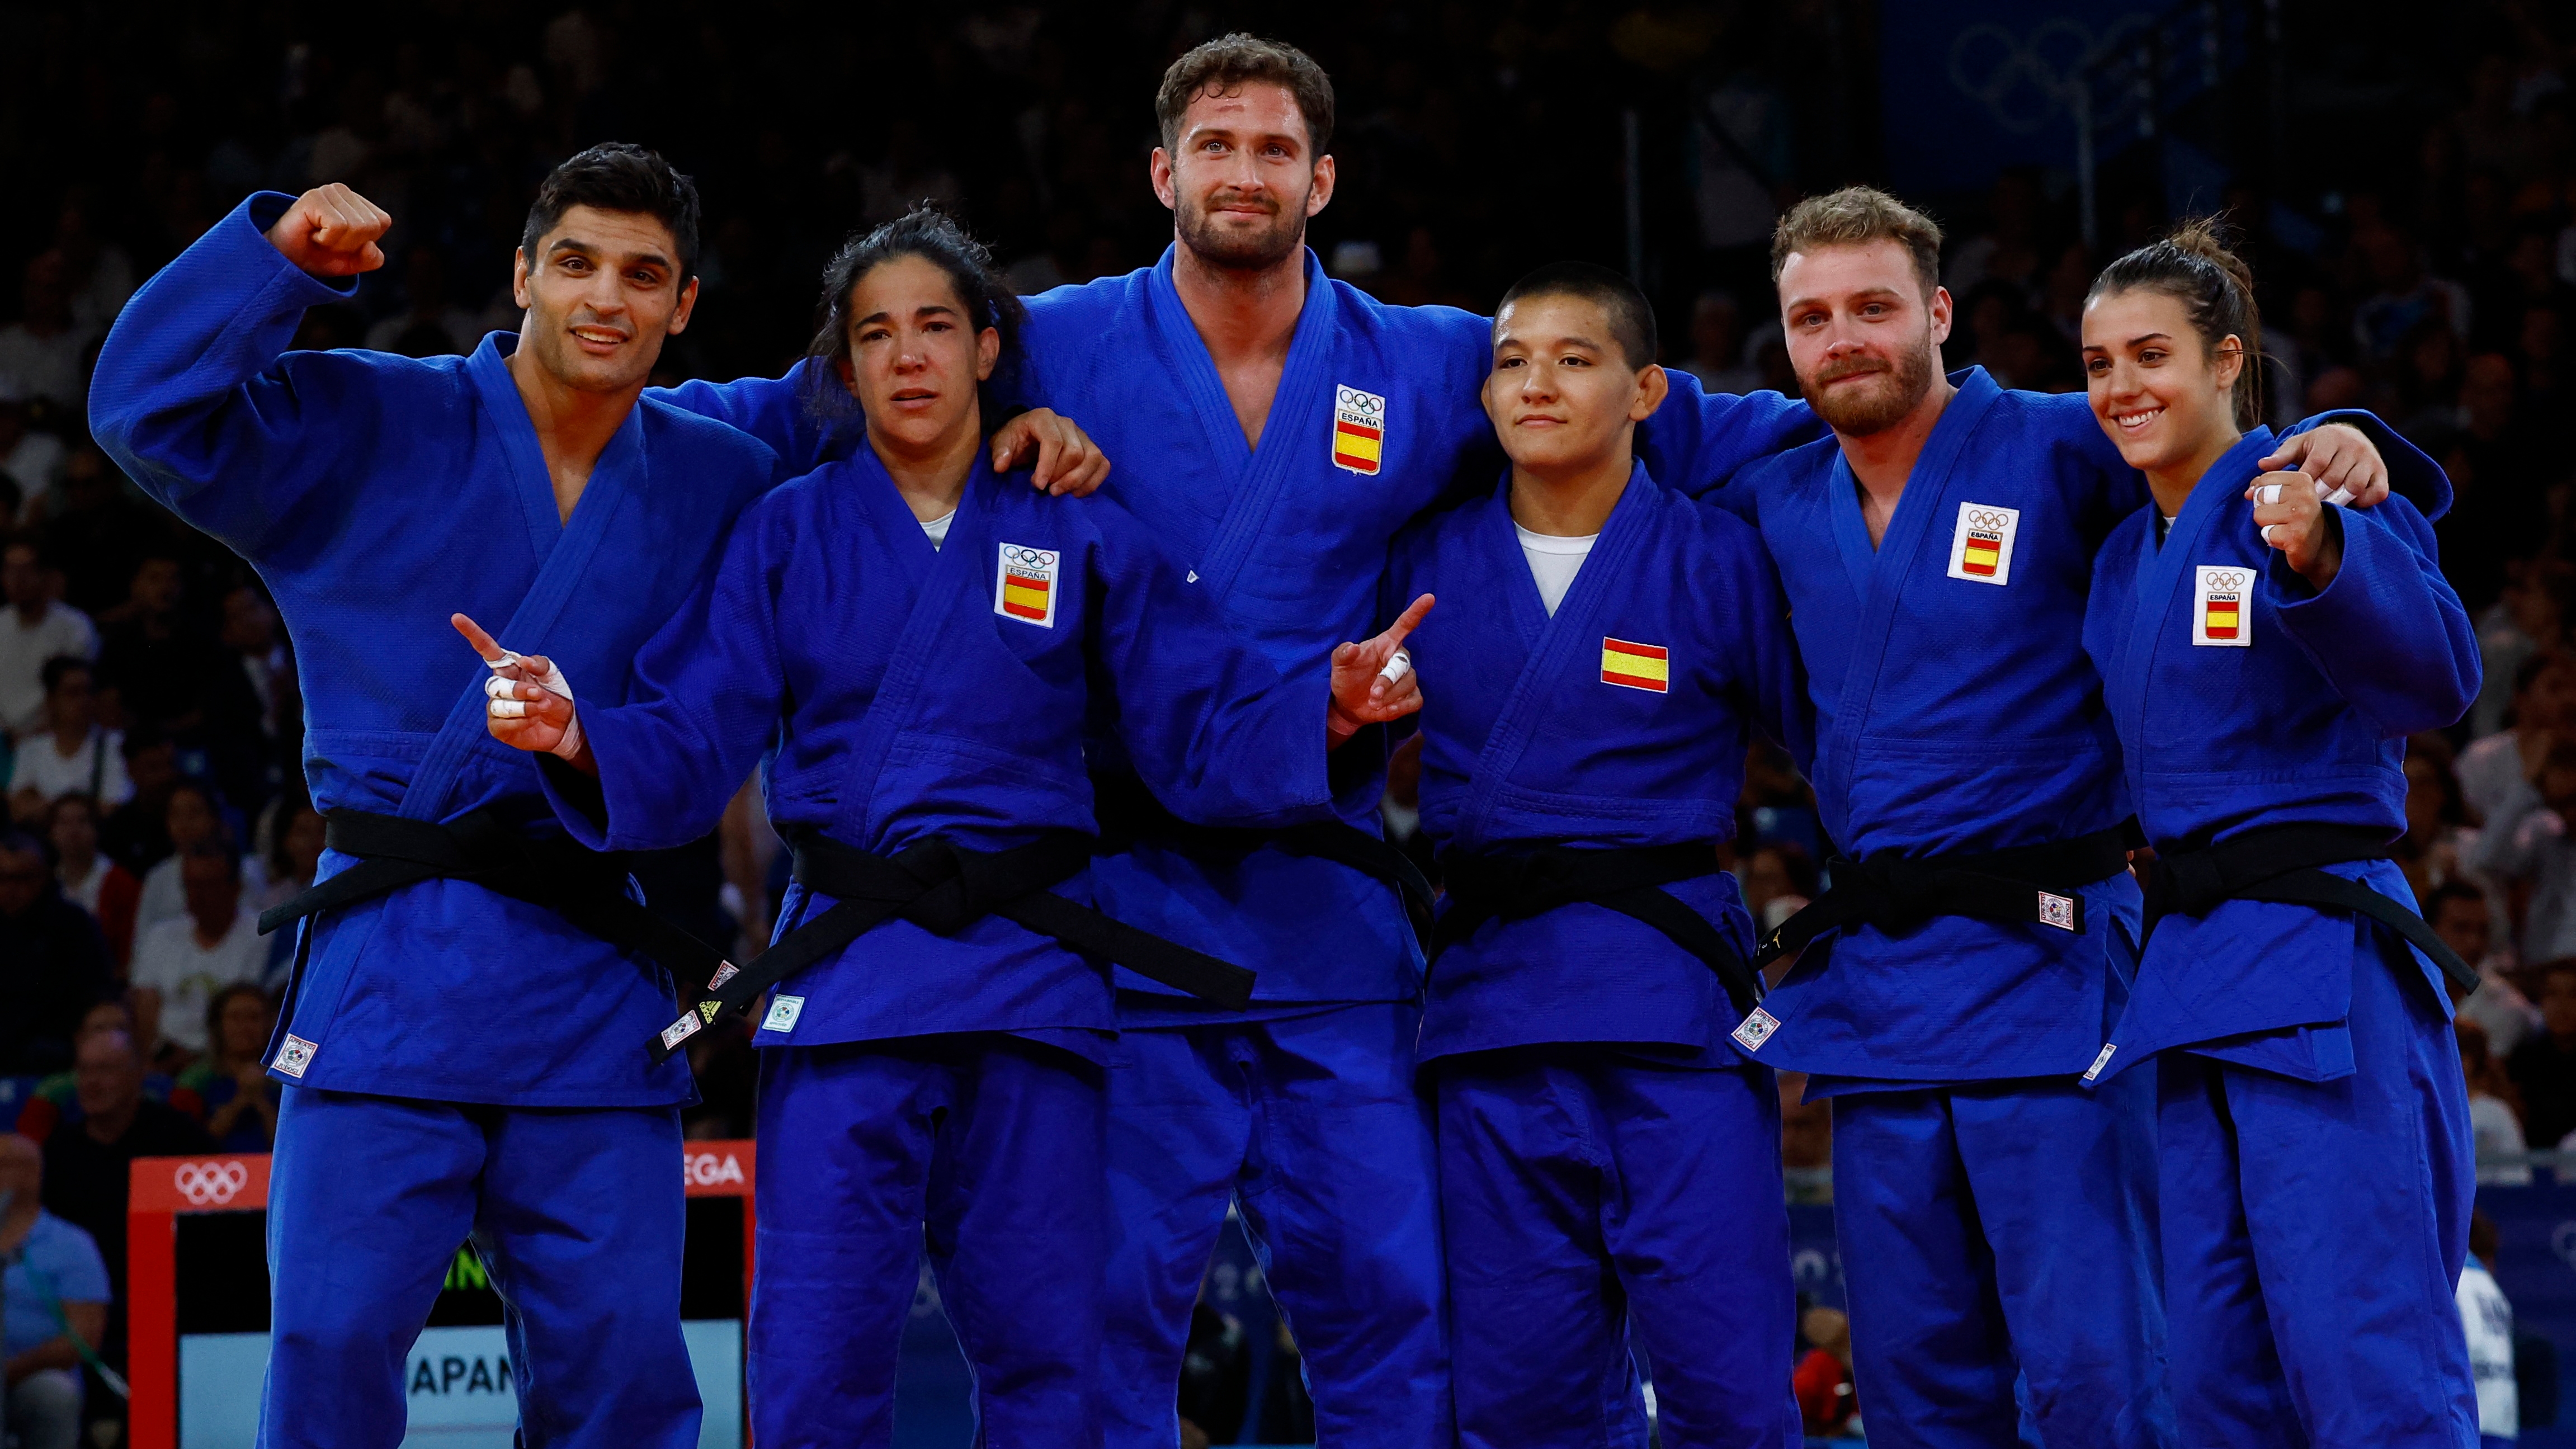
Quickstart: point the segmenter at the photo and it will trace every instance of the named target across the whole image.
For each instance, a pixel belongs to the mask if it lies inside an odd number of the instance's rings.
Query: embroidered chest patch
[[[2002,586],[2009,582],[2019,509],[1964,501],[1960,506],[1948,567],[1949,578]]]
[[[2251,566],[2196,566],[2192,620],[2192,644],[2196,646],[2251,647],[2251,590],[2255,574]]]
[[[1604,637],[1602,649],[1601,681],[1606,684],[1658,693],[1669,692],[1669,650],[1664,647]]]
[[[999,546],[994,612],[1051,629],[1056,617],[1060,556],[1057,551],[1004,543]]]
[[[1334,466],[1362,475],[1376,475],[1380,470],[1386,424],[1387,401],[1384,396],[1337,384],[1331,450]]]

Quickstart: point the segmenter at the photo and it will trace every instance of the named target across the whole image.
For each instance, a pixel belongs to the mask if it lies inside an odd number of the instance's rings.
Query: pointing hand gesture
[[[386,257],[378,242],[392,226],[391,216],[342,183],[332,183],[304,192],[265,234],[272,245],[294,265],[316,277],[346,277],[383,267]]]
[[[1334,650],[1331,662],[1331,704],[1327,715],[1330,743],[1336,747],[1366,725],[1389,722],[1418,711],[1423,704],[1419,681],[1401,645],[1436,603],[1433,595],[1425,594],[1417,598],[1389,628],[1365,643],[1343,643]]]
[[[497,741],[523,751],[554,754],[587,773],[596,774],[596,767],[582,735],[570,684],[548,657],[519,655],[504,648],[468,616],[451,614],[451,623],[493,671],[486,683],[488,730]]]

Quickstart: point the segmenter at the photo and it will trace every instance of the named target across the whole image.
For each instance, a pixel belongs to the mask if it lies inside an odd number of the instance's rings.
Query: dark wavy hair
[[[978,388],[987,430],[998,424],[994,384],[1004,378],[1016,360],[1019,329],[1027,316],[1024,305],[996,271],[989,248],[969,234],[958,221],[926,201],[903,216],[848,240],[825,267],[814,335],[805,355],[828,365],[810,371],[806,401],[813,413],[828,419],[854,418],[860,411],[842,376],[852,359],[849,336],[851,299],[857,284],[880,264],[906,256],[923,258],[947,275],[975,331],[993,327],[1000,335],[999,357],[992,377]]]
[[[2166,237],[2118,258],[2102,271],[2088,292],[2087,301],[2108,294],[2141,289],[2169,295],[2181,303],[2214,368],[2225,338],[2235,335],[2243,350],[2243,364],[2233,385],[2232,402],[2236,426],[2250,430],[2263,416],[2260,321],[2250,269],[2225,243],[2218,217],[2187,219]]]
[[[700,201],[693,179],[677,171],[661,154],[631,143],[598,144],[564,161],[545,178],[525,222],[520,247],[532,266],[538,262],[538,244],[574,206],[587,206],[604,211],[650,215],[668,229],[680,254],[675,260],[682,286],[695,276],[699,257]]]

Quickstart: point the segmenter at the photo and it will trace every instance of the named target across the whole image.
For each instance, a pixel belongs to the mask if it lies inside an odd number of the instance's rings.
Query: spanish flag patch
[[[2251,592],[2258,576],[2254,566],[2224,564],[2195,566],[2191,643],[2196,646],[2251,647]]]
[[[1004,543],[1000,545],[994,608],[998,614],[1052,629],[1055,620],[1059,555],[1056,551]]]
[[[1375,475],[1380,469],[1386,423],[1387,401],[1383,396],[1338,384],[1330,455],[1335,466],[1362,475]]]
[[[1604,637],[1602,650],[1601,681],[1606,684],[1660,693],[1669,692],[1669,651],[1663,647]]]

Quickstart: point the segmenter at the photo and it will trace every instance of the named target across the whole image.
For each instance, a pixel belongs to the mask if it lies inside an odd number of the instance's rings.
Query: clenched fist
[[[381,268],[387,259],[378,243],[393,223],[390,215],[342,183],[332,183],[304,192],[265,234],[270,243],[295,266],[316,277],[346,277]]]

